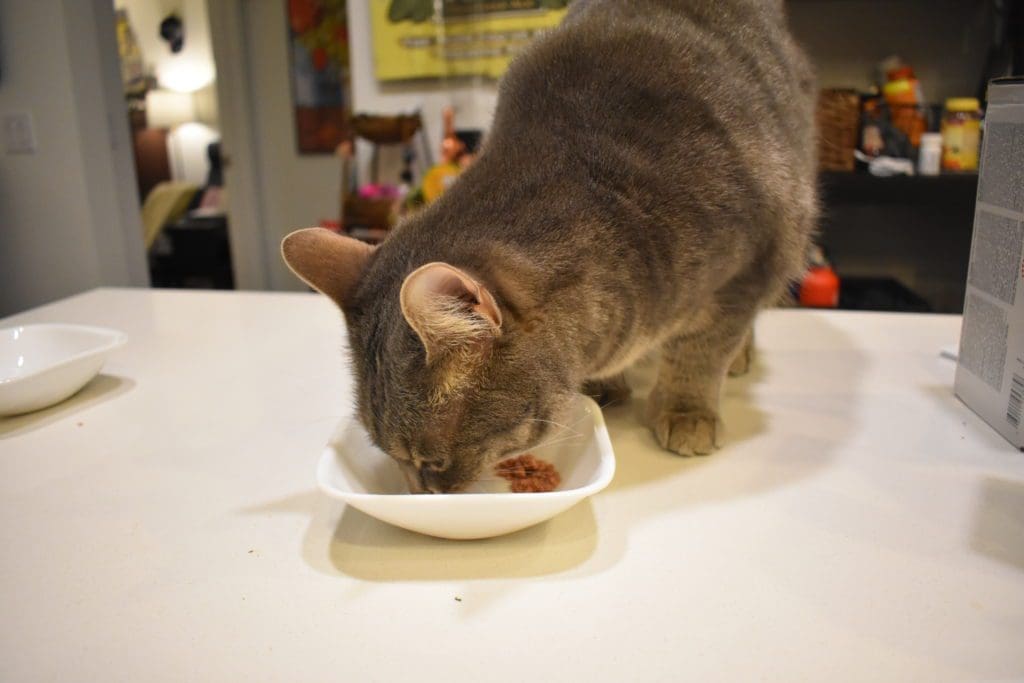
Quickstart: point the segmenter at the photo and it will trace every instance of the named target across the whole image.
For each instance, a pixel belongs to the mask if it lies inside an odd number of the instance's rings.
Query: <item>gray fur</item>
[[[528,448],[550,434],[572,394],[586,381],[610,378],[653,347],[663,349],[659,381],[649,403],[650,422],[661,445],[682,454],[706,453],[715,446],[718,394],[729,363],[745,339],[757,310],[775,300],[790,279],[799,274],[816,213],[812,72],[787,30],[781,3],[758,0],[578,0],[566,20],[516,60],[502,82],[495,121],[482,155],[436,203],[398,227],[372,257],[345,313],[350,332],[360,416],[377,444],[418,471],[418,485],[436,491],[460,489],[498,458]],[[495,297],[503,314],[501,334],[482,353],[480,362],[467,364],[464,388],[439,404],[428,399],[442,369],[426,364],[423,345],[399,310],[399,289],[412,270],[433,260],[451,264],[479,279]]]

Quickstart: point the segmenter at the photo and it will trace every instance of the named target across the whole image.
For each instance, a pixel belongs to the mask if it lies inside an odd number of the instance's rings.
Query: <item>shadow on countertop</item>
[[[71,417],[91,407],[132,390],[136,384],[134,380],[124,377],[100,373],[75,394],[61,402],[50,407],[29,413],[7,417],[0,417],[0,439],[17,437]]]

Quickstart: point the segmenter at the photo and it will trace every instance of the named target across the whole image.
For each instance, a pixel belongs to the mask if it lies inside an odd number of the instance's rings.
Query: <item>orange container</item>
[[[926,128],[926,121],[921,108],[921,97],[920,86],[916,78],[905,76],[909,69],[902,69],[889,73],[894,76],[898,73],[904,77],[895,80],[891,80],[883,86],[883,94],[891,112],[891,118],[893,125],[907,135],[911,144],[916,148],[920,145],[920,139]]]
[[[827,265],[810,267],[802,280],[799,295],[800,306],[822,308],[838,308],[839,299],[840,281],[836,273]]]

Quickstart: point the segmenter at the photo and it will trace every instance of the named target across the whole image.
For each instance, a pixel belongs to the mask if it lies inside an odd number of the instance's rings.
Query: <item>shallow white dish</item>
[[[62,401],[78,391],[99,372],[109,352],[125,343],[127,337],[118,331],[88,326],[65,324],[36,324],[0,329],[0,415],[13,415],[41,409]]]
[[[396,462],[373,445],[363,427],[353,418],[344,420],[319,460],[317,475],[318,483],[323,491],[378,519],[406,529],[438,537],[454,539],[478,539],[510,533],[549,519],[605,488],[611,482],[615,469],[615,459],[600,408],[589,398],[579,395],[567,423],[579,437],[552,439],[551,444],[529,451],[539,458],[553,464],[561,475],[561,484],[555,491],[543,493],[514,493],[506,492],[480,492],[495,483],[478,485],[467,493],[409,495],[406,482]]]

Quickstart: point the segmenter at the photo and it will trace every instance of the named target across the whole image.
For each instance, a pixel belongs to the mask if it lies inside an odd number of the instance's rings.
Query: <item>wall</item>
[[[0,116],[14,112],[29,112],[33,119],[37,148],[35,154],[8,154],[0,143],[0,317],[101,285],[144,285],[148,284],[124,106],[121,96],[112,9],[108,0],[0,0]]]
[[[293,115],[291,105],[285,2],[245,1],[246,57],[251,86],[250,113],[254,118],[254,136],[257,146],[258,181],[265,246],[268,255],[269,285],[272,289],[302,289],[278,256],[280,239],[293,229],[315,225],[323,218],[334,218],[338,210],[339,166],[335,157],[327,155],[299,155],[296,150]]]
[[[215,71],[206,0],[114,0],[114,7],[127,10],[129,20],[139,44],[147,70],[155,76],[161,88],[193,94],[196,110],[196,123],[187,124],[172,131],[168,137],[169,152],[172,162],[172,175],[176,179],[203,185],[208,174],[207,145],[220,137],[215,92]],[[178,53],[173,53],[168,43],[159,36],[159,25],[170,13],[176,13],[182,20],[184,27],[184,48]]]
[[[339,212],[340,161],[329,155],[299,155],[296,150],[290,84],[285,1],[242,0],[246,54],[253,122],[260,208],[269,285],[273,289],[300,289],[304,286],[285,268],[278,255],[280,239],[293,229],[317,224],[322,219],[337,219]],[[486,127],[491,119],[497,91],[493,82],[424,83],[382,87],[374,77],[369,13],[365,1],[351,0],[348,4],[350,28],[353,95],[355,111],[391,113],[422,109],[431,148],[436,157],[442,131],[441,110],[449,104],[456,107],[456,123],[461,127]],[[397,181],[400,150],[394,149],[382,153],[381,180]],[[369,146],[359,146],[361,179],[368,177]],[[214,40],[226,39],[215,34]]]
[[[791,26],[795,35],[815,62],[822,87],[853,87],[866,91],[874,82],[873,69],[877,63],[889,55],[898,54],[914,67],[928,101],[938,103],[951,96],[975,96],[991,35],[991,20],[988,0],[791,0],[788,4]]]
[[[209,25],[205,0],[114,0],[115,8],[126,9],[145,61],[162,87],[181,92],[194,92],[208,86],[214,81],[215,73]],[[159,23],[171,13],[176,13],[182,19],[184,27],[184,48],[177,54],[171,52],[168,43],[159,36]]]
[[[449,81],[415,81],[396,84],[381,83],[374,77],[372,30],[368,2],[352,1],[348,3],[348,16],[350,24],[353,96],[356,111],[389,113],[422,109],[426,131],[436,161],[443,128],[441,112],[447,106],[455,107],[455,125],[460,128],[476,128],[487,129],[490,125],[497,100],[497,81],[483,78],[462,78]],[[391,161],[386,167],[389,172],[397,173],[399,152],[395,151],[391,159],[382,160],[382,173],[385,162]]]
[[[953,94],[973,94],[984,57],[988,34],[987,0],[793,0],[788,3],[794,31],[818,65],[822,86],[869,88],[875,63],[892,53],[899,53],[916,66],[927,96],[935,102]],[[254,207],[246,213],[253,221],[243,229],[260,231],[261,248],[253,250],[252,262],[269,275],[262,281],[271,288],[301,289],[302,284],[291,275],[278,256],[279,240],[292,229],[338,217],[340,163],[331,156],[298,155],[295,146],[288,66],[286,0],[215,0],[219,4],[237,3],[245,48],[247,102],[254,118],[250,137],[235,144],[251,145]],[[496,102],[496,84],[490,81],[408,82],[396,85],[378,83],[373,72],[372,39],[368,2],[384,0],[350,0],[348,6],[354,111],[397,113],[422,108],[431,149],[436,151],[441,133],[441,108],[455,105],[458,126],[488,128]],[[382,180],[394,180],[398,170],[397,149],[382,158]],[[215,42],[239,39],[228,31],[238,31],[238,25],[222,21],[221,35],[214,35]],[[360,178],[367,178],[369,148],[360,148]]]

